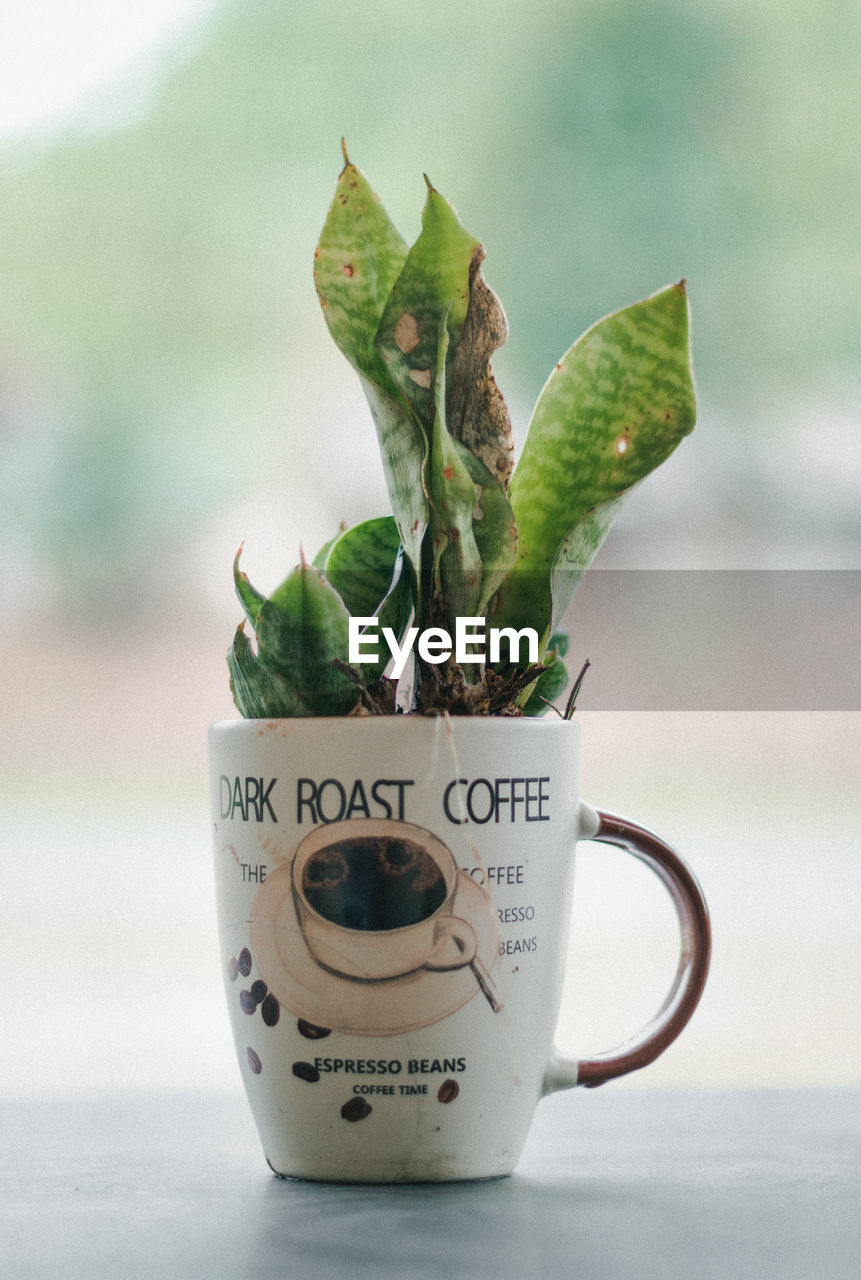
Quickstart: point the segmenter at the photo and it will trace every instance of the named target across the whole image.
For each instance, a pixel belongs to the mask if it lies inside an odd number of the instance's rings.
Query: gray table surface
[[[266,1166],[241,1093],[121,1093],[80,1097],[0,1098],[0,1131],[6,1148],[0,1214],[0,1274],[16,1280],[51,1277],[109,1280],[318,1278],[465,1277],[474,1280],[576,1275],[591,1280],[674,1280],[857,1280],[861,1266],[861,1090],[648,1092],[610,1085],[601,1090],[556,1096],[541,1103],[522,1162],[512,1177],[488,1183],[372,1188],[316,1185],[275,1179]]]

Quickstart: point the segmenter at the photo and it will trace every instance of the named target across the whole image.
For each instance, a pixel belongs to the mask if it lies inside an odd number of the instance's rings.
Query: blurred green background
[[[102,983],[86,902],[65,878],[64,845],[84,841],[89,880],[112,888],[113,922],[98,945],[134,972],[145,1004],[157,966],[128,893],[120,851],[131,842],[136,870],[152,855],[192,895],[206,868],[205,723],[232,712],[223,659],[236,617],[229,563],[244,538],[247,569],[266,589],[337,526],[387,509],[375,438],[357,381],[327,336],[312,285],[312,255],[341,164],[341,135],[407,238],[417,235],[426,171],[488,250],[484,273],[507,307],[512,336],[493,364],[522,438],[531,404],[562,351],[594,320],[683,276],[688,279],[700,406],[698,430],[629,503],[599,562],[607,568],[859,568],[858,432],[860,11],[842,1],[640,0],[439,0],[438,4],[219,0],[49,124],[0,136],[0,401],[5,740],[1,763],[15,859],[28,858],[33,823],[42,833],[38,864],[62,923],[52,932],[23,884],[14,920],[39,936],[47,987],[59,954]],[[610,807],[640,806],[638,815],[705,842],[730,917],[735,899],[720,879],[721,822],[757,814],[760,859],[795,849],[797,881],[808,849],[797,834],[824,795],[857,810],[857,716],[640,720],[595,714],[588,776]],[[727,959],[725,1001],[712,1014],[730,1062],[733,1000],[750,973],[749,937]],[[820,916],[848,904],[846,869],[855,836],[840,826],[844,860]],[[216,982],[215,962],[201,941],[186,981]],[[183,920],[196,940],[210,937],[207,898]],[[642,751],[636,780],[618,767],[618,740]],[[800,944],[789,923],[775,994]],[[688,1076],[719,1078],[702,1043]],[[38,1080],[29,1039],[14,1069]],[[168,941],[182,929],[175,905],[159,924]],[[143,877],[139,900],[155,910],[153,879]],[[175,849],[174,816],[188,842]],[[849,936],[843,916],[828,937]],[[189,1016],[178,990],[176,1018]]]
[[[740,565],[797,563],[814,548],[830,565],[846,563],[841,537],[857,546],[857,494],[846,475],[860,460],[850,409],[858,371],[859,209],[857,50],[861,16],[839,1],[767,3],[590,0],[571,6],[520,0],[435,5],[323,3],[310,6],[247,0],[220,4],[146,71],[146,87],[119,79],[97,109],[73,115],[45,136],[0,148],[0,222],[3,248],[0,329],[4,453],[1,537],[12,604],[86,623],[138,626],[170,597],[190,602],[200,590],[200,567],[191,550],[230,510],[263,498],[279,507],[284,568],[295,559],[296,542],[384,505],[374,442],[361,395],[323,329],[313,290],[310,261],[340,166],[341,134],[407,237],[416,235],[426,169],[487,247],[486,273],[507,308],[513,337],[494,365],[521,427],[548,371],[572,340],[597,317],[684,275],[689,280],[702,425],[654,502],[644,494],[630,520],[674,520],[675,562],[696,538],[695,563],[707,563],[732,538]],[[332,466],[346,436],[359,468]],[[319,527],[306,532],[292,512],[310,506]]]

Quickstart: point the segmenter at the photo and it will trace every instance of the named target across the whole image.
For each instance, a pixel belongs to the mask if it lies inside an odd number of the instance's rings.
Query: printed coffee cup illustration
[[[358,819],[334,824],[314,831],[300,844],[292,863],[292,881],[297,913],[305,940],[316,959],[330,971],[355,979],[370,981],[396,978],[423,968],[442,971],[457,970],[476,961],[477,937],[470,923],[452,914],[456,889],[468,873],[458,870],[450,850],[431,833],[406,823]]]
[[[481,993],[494,1014],[503,1006],[490,973],[498,957],[498,927],[491,898],[436,835],[417,825],[391,819],[346,819],[314,828],[260,886],[252,907],[251,936],[260,971],[282,1005],[304,1019],[348,1032],[390,1035],[434,1024]]]

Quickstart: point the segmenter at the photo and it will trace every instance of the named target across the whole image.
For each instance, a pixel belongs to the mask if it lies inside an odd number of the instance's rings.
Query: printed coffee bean
[[[248,1015],[253,1014],[256,1010],[257,1006],[257,1002],[249,990],[242,990],[239,997],[240,1005],[243,1012]]]
[[[319,1081],[320,1077],[320,1073],[314,1065],[310,1063],[302,1061],[298,1061],[294,1063],[292,1068],[293,1074],[304,1081],[313,1083]]]
[[[237,963],[239,974],[246,977],[250,974],[252,965],[252,959],[251,954],[248,948],[243,948],[239,955]]]
[[[229,962],[227,971],[229,980],[232,982],[236,980],[239,972],[237,959],[234,955]]]
[[[266,997],[268,990],[267,984],[261,979],[257,979],[251,985],[250,992],[256,1003],[260,1004]]]
[[[447,1104],[454,1100],[459,1094],[459,1086],[458,1082],[452,1079],[447,1079],[440,1087],[437,1097],[440,1103]]]
[[[309,1039],[315,1040],[327,1037],[331,1034],[331,1030],[323,1027],[312,1024],[299,1017],[297,1025],[300,1034]]]
[[[340,1110],[340,1114],[342,1118],[350,1122],[357,1122],[367,1117],[372,1111],[372,1107],[363,1097],[355,1096],[342,1106]]]
[[[253,1048],[249,1046],[247,1049],[247,1057],[250,1070],[257,1075],[261,1074],[262,1070],[262,1064],[260,1058]]]
[[[261,1005],[261,1016],[266,1026],[273,1027],[277,1024],[280,1016],[280,1007],[277,998],[270,992],[264,998]]]

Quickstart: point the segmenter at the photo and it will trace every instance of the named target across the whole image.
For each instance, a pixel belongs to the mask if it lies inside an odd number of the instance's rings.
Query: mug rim
[[[485,732],[484,726],[494,726],[517,732],[527,729],[531,732],[561,732],[579,736],[583,726],[573,719],[525,716],[494,716],[490,715],[454,716],[444,713],[433,715],[418,713],[406,713],[390,715],[311,716],[272,718],[224,718],[211,722],[208,727],[209,733],[232,733],[251,729],[260,736],[268,726],[283,727],[315,725],[324,726],[338,725],[340,730],[349,725],[365,727],[387,725],[431,725],[450,724],[459,730],[482,725],[480,732]]]

